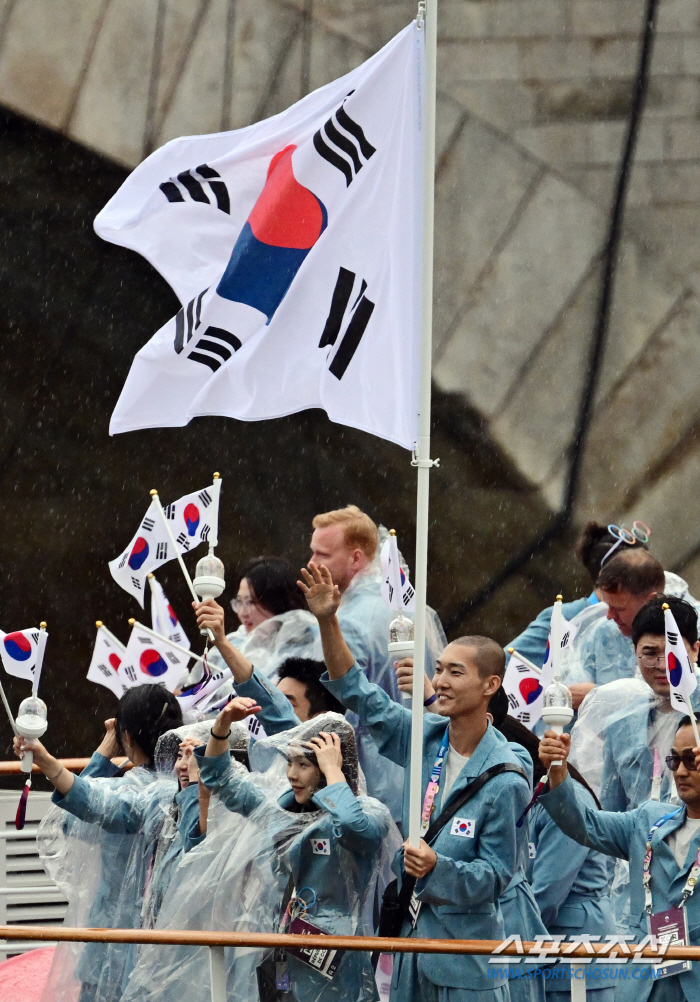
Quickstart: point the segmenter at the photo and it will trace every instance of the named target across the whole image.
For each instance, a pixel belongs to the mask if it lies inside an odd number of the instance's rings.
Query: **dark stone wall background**
[[[125,178],[125,170],[54,133],[0,110],[0,500],[3,530],[0,536],[0,628],[9,631],[48,622],[50,636],[40,693],[49,705],[48,746],[59,755],[88,755],[100,738],[102,720],[114,712],[116,701],[108,691],[85,680],[98,618],[125,641],[129,616],[140,616],[136,602],[114,584],[106,565],[129,540],[149,502],[148,489],[158,487],[164,503],[209,482],[214,469],[224,476],[219,553],[229,570],[262,551],[282,555],[299,564],[306,558],[313,514],[352,502],[398,533],[401,547],[412,566],[415,517],[415,475],[405,451],[371,436],[330,423],[321,411],[310,411],[281,420],[250,424],[223,419],[200,419],[184,429],[152,430],[109,438],[108,421],[135,352],[179,307],[171,290],[149,264],[133,253],[98,240],[91,220]],[[429,600],[445,620],[548,523],[550,516],[533,490],[492,443],[477,418],[452,398],[436,395],[433,410],[433,453],[443,464],[432,476]],[[553,544],[506,583],[470,617],[454,624],[451,635],[485,631],[505,643],[562,588],[567,599],[584,592],[588,584],[570,559],[570,540]],[[191,635],[195,636],[188,593],[176,564],[171,562],[158,575]],[[3,676],[13,708],[30,690],[27,682]],[[9,725],[0,717],[0,758],[10,757]]]

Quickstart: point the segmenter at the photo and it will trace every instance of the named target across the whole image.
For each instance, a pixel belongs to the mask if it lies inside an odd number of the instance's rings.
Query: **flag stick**
[[[218,544],[218,527],[219,505],[219,501],[221,486],[221,477],[219,472],[215,472],[213,475],[213,487],[215,487],[218,495],[217,500],[217,508],[216,531],[208,541],[209,543],[209,554],[213,553],[214,549]]]
[[[540,675],[542,669],[535,666],[531,661],[520,654],[513,647],[509,647],[508,651],[510,655],[521,661],[531,670]]]
[[[96,626],[98,631],[102,631],[107,638],[109,640],[113,643],[123,652],[125,652],[126,648],[124,644],[115,637],[104,624],[102,621],[96,621]]]
[[[173,548],[190,591],[195,601],[199,604],[201,601],[194,588],[192,580],[176,543],[162,507],[157,490],[153,489],[149,492],[156,504],[166,532]],[[210,628],[206,628],[210,642],[214,642],[214,635]]]
[[[700,747],[700,735],[698,731],[698,726],[696,721],[695,712],[688,697],[684,695],[683,698],[691,723],[693,729],[696,747]]]
[[[132,628],[137,628],[156,639],[175,649],[188,658],[203,663],[203,658],[194,654],[189,650],[166,637],[139,623],[132,618],[127,621]]]
[[[433,462],[430,458],[430,429],[431,407],[433,271],[436,84],[437,26],[438,0],[426,0],[422,29],[425,33],[425,100],[422,123],[424,140],[422,282],[419,420],[419,430],[413,465],[417,466],[416,553],[416,581],[415,646],[413,676],[413,693],[422,693],[425,662],[426,611],[429,502],[429,473]],[[420,841],[423,742],[423,708],[421,699],[415,698],[412,703],[409,815],[408,839],[410,844],[417,847]],[[421,18],[422,4],[417,15]]]
[[[32,687],[32,694],[35,698],[38,693],[38,688],[42,669],[47,637],[46,629],[47,625],[46,622],[40,622],[39,636],[37,646],[37,658],[35,666]]]

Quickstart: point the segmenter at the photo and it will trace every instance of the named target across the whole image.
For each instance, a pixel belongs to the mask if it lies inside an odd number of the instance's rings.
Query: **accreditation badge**
[[[687,915],[685,906],[668,909],[649,915],[648,919],[649,927],[649,932],[657,937],[660,944],[679,946],[689,945]],[[670,960],[653,966],[655,978],[663,978],[683,973],[692,970],[692,961],[685,961]]]

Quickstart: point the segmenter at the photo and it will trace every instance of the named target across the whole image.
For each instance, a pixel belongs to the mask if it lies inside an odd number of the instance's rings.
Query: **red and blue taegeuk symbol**
[[[108,657],[108,661],[112,668],[116,671],[118,670],[121,663],[121,659],[114,653],[111,653]]]
[[[172,607],[168,602],[167,609],[168,615],[173,626],[177,626],[178,622],[177,616]]]
[[[669,652],[668,657],[668,666],[670,682],[672,686],[676,687],[681,680],[682,674],[682,665],[673,652]]]
[[[145,649],[140,656],[140,665],[141,671],[150,676],[157,677],[162,675],[168,671],[168,665],[156,649]]]
[[[132,548],[128,561],[128,566],[133,570],[138,571],[142,566],[148,557],[149,553],[149,547],[147,541],[142,537],[137,537]]]
[[[519,689],[522,699],[525,701],[526,705],[530,705],[538,698],[542,691],[542,687],[535,678],[529,677],[523,679],[519,684]]]
[[[200,513],[198,507],[192,503],[188,503],[184,510],[184,518],[189,536],[194,537],[200,523]]]
[[[238,237],[225,272],[216,290],[220,297],[246,304],[265,314],[268,324],[292,283],[304,260],[327,226],[327,212],[325,206],[312,192],[297,181],[293,173],[292,155],[297,146],[290,145],[276,154],[270,162],[265,185]]]
[[[6,635],[3,640],[6,653],[15,661],[23,662],[28,660],[31,656],[31,644],[28,638],[21,632],[15,632]]]
[[[466,834],[469,830],[470,826],[468,822],[464,821],[459,821],[457,825],[457,831],[461,834]]]
[[[545,655],[543,662],[543,668],[548,663],[550,655],[550,643],[548,638],[546,646]]]

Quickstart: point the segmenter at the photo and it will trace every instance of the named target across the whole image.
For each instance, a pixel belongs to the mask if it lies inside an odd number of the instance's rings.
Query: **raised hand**
[[[232,722],[237,722],[243,720],[248,716],[260,712],[261,708],[254,699],[246,697],[235,697],[222,709],[216,719],[216,725],[214,729],[216,733],[223,733],[229,729]]]
[[[308,570],[302,567],[301,572],[303,580],[296,582],[305,596],[309,609],[318,620],[334,618],[340,604],[341,596],[338,586],[334,585],[330,571],[325,565],[317,565],[311,560],[308,565]]]
[[[200,629],[207,628],[211,630],[214,636],[214,643],[218,645],[221,642],[226,640],[226,636],[224,616],[224,610],[214,599],[210,597],[199,603],[193,601],[192,605],[197,617],[197,624]]]
[[[559,785],[568,775],[567,761],[570,750],[571,742],[570,734],[558,734],[552,730],[546,730],[539,746],[539,758],[548,770],[550,786],[552,789]],[[554,762],[561,762],[563,765],[553,765]]]
[[[342,754],[340,738],[335,732],[320,732],[308,742],[308,747],[314,752],[320,770],[325,777],[328,784],[339,782],[345,782],[345,778],[342,772]]]
[[[116,718],[111,718],[104,721],[105,729],[105,734],[101,742],[96,751],[106,758],[113,758],[121,753],[121,747],[118,740],[116,732]]]

